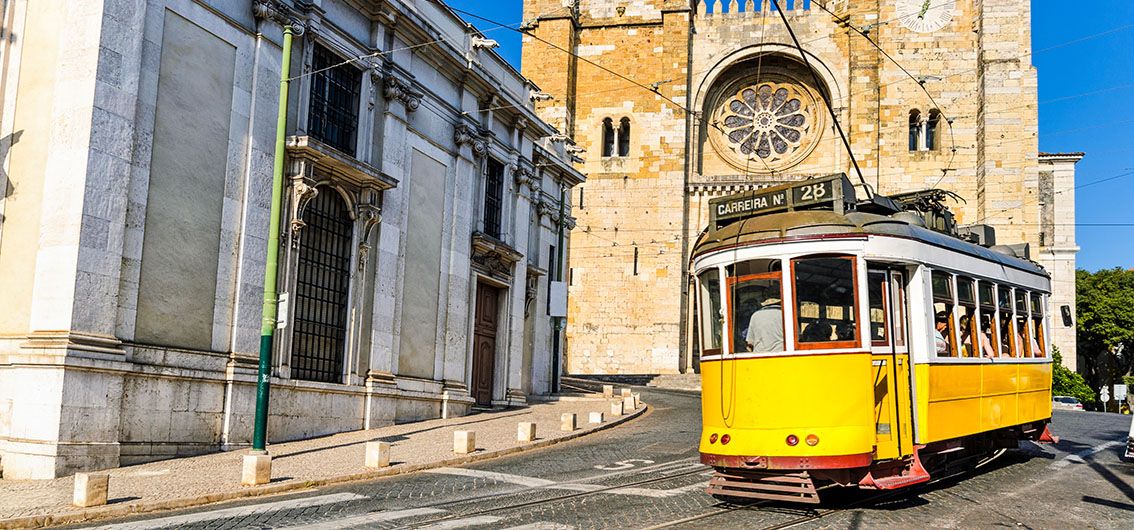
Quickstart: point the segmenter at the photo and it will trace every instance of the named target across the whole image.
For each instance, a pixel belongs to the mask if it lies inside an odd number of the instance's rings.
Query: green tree
[[[1093,390],[1087,384],[1082,375],[1071,370],[1062,365],[1062,356],[1058,347],[1053,347],[1053,372],[1052,391],[1053,395],[1059,395],[1076,397],[1085,405],[1096,401]]]
[[[1134,374],[1134,271],[1116,268],[1099,270],[1093,273],[1079,269],[1076,274],[1077,342],[1080,369],[1092,389],[1122,381],[1122,376]]]

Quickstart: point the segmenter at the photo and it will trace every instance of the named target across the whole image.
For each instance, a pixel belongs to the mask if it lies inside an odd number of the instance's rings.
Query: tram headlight
[[[819,443],[819,439],[817,435],[813,434],[809,434],[806,438],[806,441],[807,445],[811,446],[815,446]]]
[[[721,440],[722,445],[727,445],[731,440],[730,434],[726,434],[722,436],[720,440]]]
[[[709,439],[710,444],[715,444],[718,439],[718,435],[716,433],[712,433]]]
[[[789,434],[791,435],[788,435],[785,441],[787,445],[791,446],[795,446],[798,444],[799,440],[797,436],[793,434]]]

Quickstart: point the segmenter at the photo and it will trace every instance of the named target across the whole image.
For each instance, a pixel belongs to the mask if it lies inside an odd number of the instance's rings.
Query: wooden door
[[[494,370],[494,365],[496,350],[496,338],[498,319],[499,289],[478,281],[476,298],[472,368],[472,393],[477,405],[490,405],[493,396]]]

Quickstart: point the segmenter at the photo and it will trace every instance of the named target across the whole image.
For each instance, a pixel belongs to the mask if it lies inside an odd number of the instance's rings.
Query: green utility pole
[[[276,290],[278,271],[279,237],[285,154],[285,136],[293,27],[287,23],[283,29],[282,57],[276,137],[272,182],[272,194],[265,275],[264,279],[262,321],[257,382],[257,395],[253,442],[253,452],[266,454],[266,447],[273,337],[277,324],[278,299]]]
[[[565,327],[565,317],[554,317],[552,324],[554,334],[553,345],[553,371],[552,392],[558,392],[560,387],[561,367],[561,351],[562,331]],[[557,245],[556,270],[548,272],[553,273],[556,281],[563,281],[564,234],[565,216],[565,188],[561,185],[559,204],[559,220],[557,230]]]

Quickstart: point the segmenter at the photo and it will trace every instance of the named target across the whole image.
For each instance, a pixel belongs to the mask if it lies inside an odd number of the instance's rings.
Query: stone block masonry
[[[578,52],[579,60],[529,38],[523,46],[523,71],[555,99],[538,107],[545,119],[558,121],[587,153],[578,166],[590,176],[576,195],[577,227],[572,238],[567,371],[580,374],[661,374],[691,371],[701,346],[692,344],[692,300],[686,292],[688,250],[707,223],[709,199],[797,179],[843,172],[857,181],[849,156],[831,123],[830,108],[848,136],[867,185],[884,195],[936,187],[959,193],[967,202],[952,205],[961,224],[980,222],[995,225],[999,242],[1029,242],[1050,264],[1057,290],[1048,311],[1074,302],[1066,285],[1073,285],[1074,235],[1061,232],[1059,241],[1042,239],[1037,152],[1036,73],[1030,62],[1030,0],[976,0],[956,3],[943,27],[923,33],[899,21],[894,1],[828,2],[837,19],[818,7],[792,4],[786,15],[806,52],[809,71],[776,11],[747,9],[748,2],[705,2],[588,0],[573,9],[549,0],[525,0],[525,20],[535,21],[531,33]],[[801,112],[776,115],[784,141],[744,146],[743,116],[730,105],[766,105],[742,93],[762,85]],[[1074,199],[1063,193],[1048,208],[1066,218]],[[890,61],[873,44],[846,28],[871,28],[870,37],[902,66]],[[1073,347],[1073,330],[1059,329],[1060,348]],[[634,86],[593,65],[588,60],[650,87]],[[926,77],[912,81],[901,68]],[[618,127],[626,118],[628,134]]]

